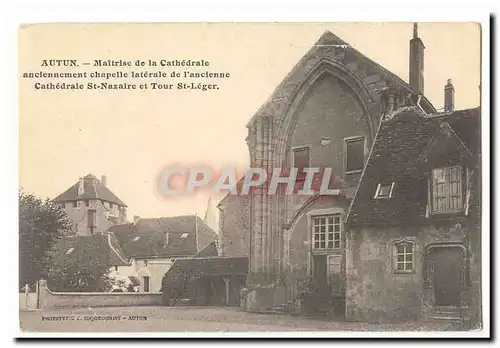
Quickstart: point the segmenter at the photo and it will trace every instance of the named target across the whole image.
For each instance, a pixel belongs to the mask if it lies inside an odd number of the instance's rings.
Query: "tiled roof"
[[[118,204],[126,207],[126,204],[121,200],[113,193],[92,174],[87,174],[83,179],[84,187],[84,191],[83,195],[78,195],[79,181],[72,186],[64,192],[52,200],[55,202],[63,202],[79,200],[86,199],[98,199],[109,202]]]
[[[165,284],[172,282],[179,277],[189,277],[196,278],[202,276],[219,276],[246,275],[248,272],[248,266],[249,262],[248,257],[201,257],[199,258],[195,258],[177,259],[165,275],[162,282]]]
[[[456,152],[463,151],[470,154],[477,162],[480,155],[480,108],[456,111],[452,113],[431,115],[425,115],[416,108],[410,107],[399,109],[391,119],[382,121],[347,218],[347,223],[351,226],[371,224],[388,224],[409,223],[419,221],[425,216],[427,200],[427,177],[422,169],[422,159],[441,136],[444,129],[449,129],[451,148],[443,147],[441,151],[446,151],[438,155],[441,160],[448,156],[454,156]],[[393,198],[387,199],[374,199],[375,192],[379,183],[391,183],[395,182]]]
[[[192,256],[216,239],[217,235],[197,216],[180,216],[178,217],[148,219],[141,219],[135,224],[128,224],[112,226],[109,230],[116,238],[125,255],[131,258],[163,257],[186,256]],[[165,244],[166,238],[166,232],[168,232],[168,244]],[[198,238],[196,238],[196,229],[198,233]],[[196,245],[198,240],[198,250]]]
[[[75,262],[83,257],[91,259],[93,263],[104,264],[109,264],[109,266],[123,266],[128,265],[123,255],[119,255],[110,245],[107,235],[98,234],[91,236],[76,236],[64,238],[58,241],[52,251],[56,263],[68,263]],[[68,252],[71,248],[72,250]]]
[[[194,257],[197,258],[203,257],[218,256],[218,252],[216,243],[218,242],[214,241],[213,241],[197,253]]]

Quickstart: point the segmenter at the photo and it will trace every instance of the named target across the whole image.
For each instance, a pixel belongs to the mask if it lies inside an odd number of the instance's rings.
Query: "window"
[[[394,182],[387,184],[381,184],[379,183],[376,190],[375,197],[373,197],[377,199],[386,198],[392,198],[393,196]]]
[[[357,172],[362,170],[364,165],[365,140],[364,137],[354,137],[345,139],[344,154],[344,164],[346,173],[350,173]]]
[[[118,272],[118,266],[114,266],[115,272]]]
[[[148,264],[148,260],[145,259],[144,262],[144,266],[147,266]]]
[[[297,148],[293,149],[293,160],[292,167],[298,169],[297,173],[297,177],[304,177],[305,175],[303,169],[306,168],[310,167],[310,151],[309,147],[300,147],[302,148]]]
[[[401,242],[394,243],[394,263],[395,269],[393,270],[397,273],[408,273],[413,271],[414,267],[414,243],[409,241],[403,241]]]
[[[182,233],[180,237],[182,239],[186,239],[189,234],[190,233]]]
[[[73,201],[72,204],[73,202],[73,207],[75,207],[76,209],[77,205],[77,201]]]
[[[72,247],[68,249],[65,254],[68,255],[69,255],[73,252],[75,248],[73,247]]]
[[[340,248],[341,240],[341,221],[340,214],[334,214],[336,215],[320,216],[313,217],[313,249],[335,249]]]
[[[432,190],[431,194],[432,198],[432,211],[435,213],[444,213],[457,212],[462,210],[462,168],[458,166],[452,167],[434,169],[432,171],[432,175],[431,180]]]
[[[86,208],[87,207],[91,206],[90,205],[90,204],[89,200],[84,200]]]
[[[96,215],[96,211],[94,210],[88,210],[87,216],[88,218],[87,226],[91,235],[95,232],[95,228],[97,227]]]

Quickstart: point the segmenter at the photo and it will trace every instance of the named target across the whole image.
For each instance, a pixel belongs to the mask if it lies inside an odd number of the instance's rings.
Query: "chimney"
[[[136,215],[135,214],[133,220],[135,225],[136,224],[138,224],[136,223],[140,220],[140,216]]]
[[[107,186],[107,177],[104,175],[102,175],[101,178],[101,183],[105,186]]]
[[[78,192],[78,196],[83,196],[85,192],[84,187],[84,178],[80,178],[79,181]]]
[[[414,22],[413,31],[413,37],[410,41],[409,73],[409,83],[411,88],[416,92],[420,94],[424,95],[424,51],[425,47],[422,41],[418,36],[418,24]]]
[[[454,87],[451,79],[448,79],[446,84],[444,88],[444,112],[453,112],[454,110]]]

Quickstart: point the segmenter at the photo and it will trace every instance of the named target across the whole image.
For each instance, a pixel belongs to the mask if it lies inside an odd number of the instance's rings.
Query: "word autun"
[[[251,168],[246,170],[242,179],[237,181],[237,174],[235,168],[226,168],[218,173],[208,167],[185,168],[181,167],[168,167],[161,172],[158,183],[161,194],[167,196],[187,194],[192,194],[198,189],[209,188],[215,195],[225,191],[231,195],[247,195],[253,190],[258,189],[265,190],[269,196],[277,193],[279,188],[285,195],[312,195],[318,193],[322,195],[337,195],[340,190],[331,188],[332,180],[332,168],[292,168],[288,169],[276,168],[272,169],[271,173],[262,168]]]

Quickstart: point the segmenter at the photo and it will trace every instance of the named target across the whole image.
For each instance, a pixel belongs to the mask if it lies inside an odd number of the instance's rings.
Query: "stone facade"
[[[175,260],[175,258],[154,258],[150,259],[145,258],[145,259],[130,259],[130,265],[113,266],[110,270],[110,277],[119,280],[123,280],[127,285],[131,283],[131,279],[135,280],[138,287],[138,292],[161,292],[162,280],[165,274],[170,268]],[[146,287],[144,279],[148,279],[148,285],[149,291]]]
[[[377,322],[397,322],[403,320],[424,320],[431,317],[434,303],[433,287],[426,283],[430,280],[425,267],[426,257],[433,248],[456,248],[463,257],[463,292],[461,301],[464,308],[462,315],[467,319],[477,323],[480,316],[480,256],[477,250],[480,243],[479,232],[475,224],[468,224],[463,218],[435,224],[409,227],[371,227],[350,229],[348,233],[346,253],[347,278],[346,309],[346,317],[351,320]],[[414,243],[414,262],[416,266],[412,273],[396,273],[394,262],[394,244],[400,241],[410,241]]]
[[[361,170],[346,172],[346,143],[349,139],[358,138],[364,139],[364,152],[366,160],[382,116],[389,113],[402,104],[419,102],[423,110],[436,111],[423,96],[418,97],[404,81],[367,58],[331,33],[327,31],[293,69],[249,122],[247,139],[252,167],[264,168],[269,174],[273,168],[294,168],[293,155],[296,148],[307,148],[309,152],[309,167],[333,168],[333,186],[339,190],[337,197],[323,200],[315,196],[286,195],[284,189],[273,195],[267,195],[267,183],[251,191],[249,199],[250,265],[246,309],[265,312],[275,307],[296,306],[300,292],[299,278],[312,277],[311,255],[315,254],[311,241],[311,220],[314,214],[324,215],[322,211],[339,213],[343,219],[361,174]],[[323,250],[323,254],[340,254],[340,270],[345,268],[343,243],[339,249]],[[228,219],[234,219],[225,212],[222,224]]]
[[[76,200],[60,203],[64,205],[63,209],[72,223],[73,225],[73,232],[79,236],[88,236],[94,233],[104,233],[112,226],[119,224],[127,223],[126,216],[126,207],[121,207],[116,204],[113,205],[113,208],[109,208],[109,203],[98,200],[89,200],[89,205],[87,206],[85,200]],[[89,210],[94,211],[95,216],[93,229],[91,233],[89,223]],[[111,219],[110,216],[114,216]]]
[[[219,212],[219,233],[221,237],[221,242],[222,256],[249,256],[250,248],[249,209],[249,200],[248,196],[228,195],[218,204]]]
[[[108,189],[106,176],[102,176],[100,180],[92,174],[89,174],[81,178],[76,183],[52,200],[54,203],[59,204],[66,213],[73,226],[73,234],[79,236],[89,236],[97,233],[104,234],[111,226],[127,223],[127,205],[122,201],[113,193]]]

